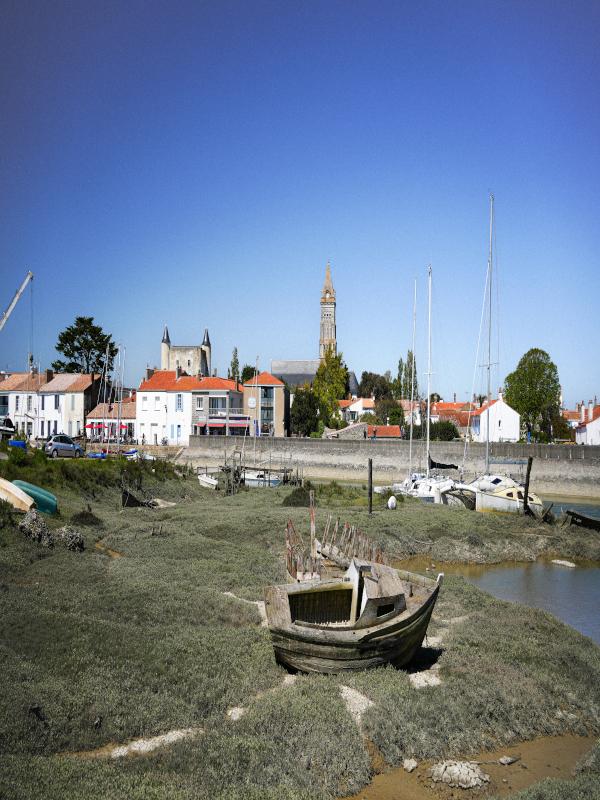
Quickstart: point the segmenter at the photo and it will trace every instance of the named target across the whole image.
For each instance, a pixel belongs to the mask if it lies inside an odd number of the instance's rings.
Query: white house
[[[87,415],[96,404],[98,395],[100,380],[100,375],[71,373],[55,375],[42,386],[38,392],[39,404],[38,416],[39,424],[37,435],[42,438],[61,433],[76,437],[84,435]],[[48,378],[52,373],[48,371]]]
[[[509,406],[500,396],[498,400],[494,400],[471,412],[471,420],[470,427],[472,440],[478,442],[485,442],[487,438],[487,432],[489,424],[489,442],[517,442],[520,437],[520,415]]]
[[[165,440],[169,444],[189,445],[189,435],[248,434],[249,419],[243,412],[243,386],[235,381],[216,377],[200,377],[190,376],[179,370],[148,370],[146,379],[142,381],[137,392],[136,407],[136,420],[137,438],[140,443],[159,444]]]
[[[137,439],[136,412],[136,398],[135,393],[130,397],[124,397],[120,403],[100,403],[87,415],[86,430],[87,438],[93,440],[109,440],[119,438]]]
[[[14,373],[0,381],[0,406],[2,410],[3,419],[7,417],[13,425],[15,430],[34,438],[40,436],[40,402],[38,393],[52,376],[52,372],[48,371],[43,373],[31,372]]]
[[[600,405],[594,406],[591,401],[586,413],[585,406],[582,405],[582,418],[580,423],[576,429],[576,443],[587,445],[600,445]]]
[[[373,398],[355,398],[351,400],[339,400],[338,403],[341,416],[350,424],[359,420],[362,415],[368,413],[375,414],[375,402]]]

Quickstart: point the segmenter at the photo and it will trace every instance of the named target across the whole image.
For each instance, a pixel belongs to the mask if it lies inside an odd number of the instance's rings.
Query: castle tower
[[[161,370],[168,370],[170,367],[170,349],[171,345],[170,338],[167,326],[165,324],[161,345]]]
[[[211,376],[211,344],[209,336],[208,329],[205,329],[204,336],[201,347],[201,364],[200,371],[203,376]]]
[[[323,360],[327,349],[331,349],[334,355],[337,355],[336,328],[336,322],[335,318],[336,306],[335,291],[332,284],[330,266],[329,262],[327,262],[325,278],[320,303],[321,312],[320,317],[320,331],[319,354],[320,359]]]

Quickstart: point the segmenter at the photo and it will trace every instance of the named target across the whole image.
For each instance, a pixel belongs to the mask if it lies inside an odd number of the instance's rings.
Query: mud
[[[495,750],[468,756],[468,760],[478,762],[490,777],[490,781],[484,790],[479,790],[473,796],[481,797],[508,796],[546,778],[571,779],[574,766],[594,747],[596,737],[578,737],[570,734],[558,737],[541,737],[534,740]],[[356,794],[342,800],[431,800],[449,800],[456,797],[470,797],[468,792],[433,783],[426,773],[435,762],[422,761],[414,772],[408,773],[401,767],[375,776],[372,783]],[[497,761],[504,756],[510,756],[517,759],[514,763],[504,766]]]
[[[109,548],[104,544],[103,538],[95,543],[95,549],[99,551],[104,555],[106,555],[114,559],[123,557],[124,555],[122,552]]]

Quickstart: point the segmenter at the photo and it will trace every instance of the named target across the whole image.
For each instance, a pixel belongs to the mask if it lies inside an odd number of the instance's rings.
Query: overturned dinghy
[[[368,669],[387,664],[402,666],[410,662],[424,639],[444,574],[434,579],[353,557],[343,577],[326,580],[314,580],[269,587],[265,590],[265,604],[267,617],[277,661],[289,668],[303,672],[330,673]]]

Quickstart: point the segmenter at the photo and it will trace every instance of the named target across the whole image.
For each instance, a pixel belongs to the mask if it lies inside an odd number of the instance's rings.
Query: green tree
[[[402,387],[402,398],[407,399],[411,399],[411,383],[413,378],[412,373],[414,361],[414,400],[419,400],[419,392],[417,375],[416,360],[412,351],[409,348],[406,361],[404,368]]]
[[[402,407],[399,404],[397,400],[389,397],[384,397],[375,403],[375,413],[379,420],[381,420],[381,424],[400,425],[401,427],[404,423],[404,415]]]
[[[374,396],[376,400],[386,397],[392,397],[392,387],[390,381],[383,375],[375,373],[364,371],[361,376],[361,381],[359,387],[359,396],[364,397],[369,397]]]
[[[240,381],[244,384],[248,382],[254,378],[256,374],[256,370],[254,366],[246,364],[242,369]]]
[[[296,389],[290,413],[290,418],[292,433],[303,436],[308,436],[318,429],[319,421],[319,403],[313,391],[307,387]]]
[[[341,353],[335,355],[332,349],[328,348],[315,376],[313,383],[313,391],[318,401],[321,419],[326,426],[338,427],[340,420],[338,400],[345,398],[348,376],[348,372]]]
[[[237,347],[234,347],[232,353],[232,357],[229,372],[230,378],[233,380],[238,380],[239,382],[240,376],[239,363]]]
[[[108,372],[112,369],[113,363],[118,350],[110,334],[105,333],[99,325],[94,324],[94,317],[77,316],[73,324],[60,333],[55,349],[65,356],[66,360],[57,360],[52,363],[52,367],[56,372],[79,373],[91,373],[100,372],[105,365],[106,356],[108,351]]]
[[[397,376],[392,383],[392,388],[393,396],[397,399],[403,399],[404,385],[405,366],[404,362],[402,358],[400,358],[398,363],[398,367]]]
[[[544,432],[546,436],[550,435],[553,421],[560,415],[560,385],[558,371],[547,352],[537,348],[532,348],[522,356],[515,370],[505,378],[505,401],[521,415],[522,422],[533,431]]]

